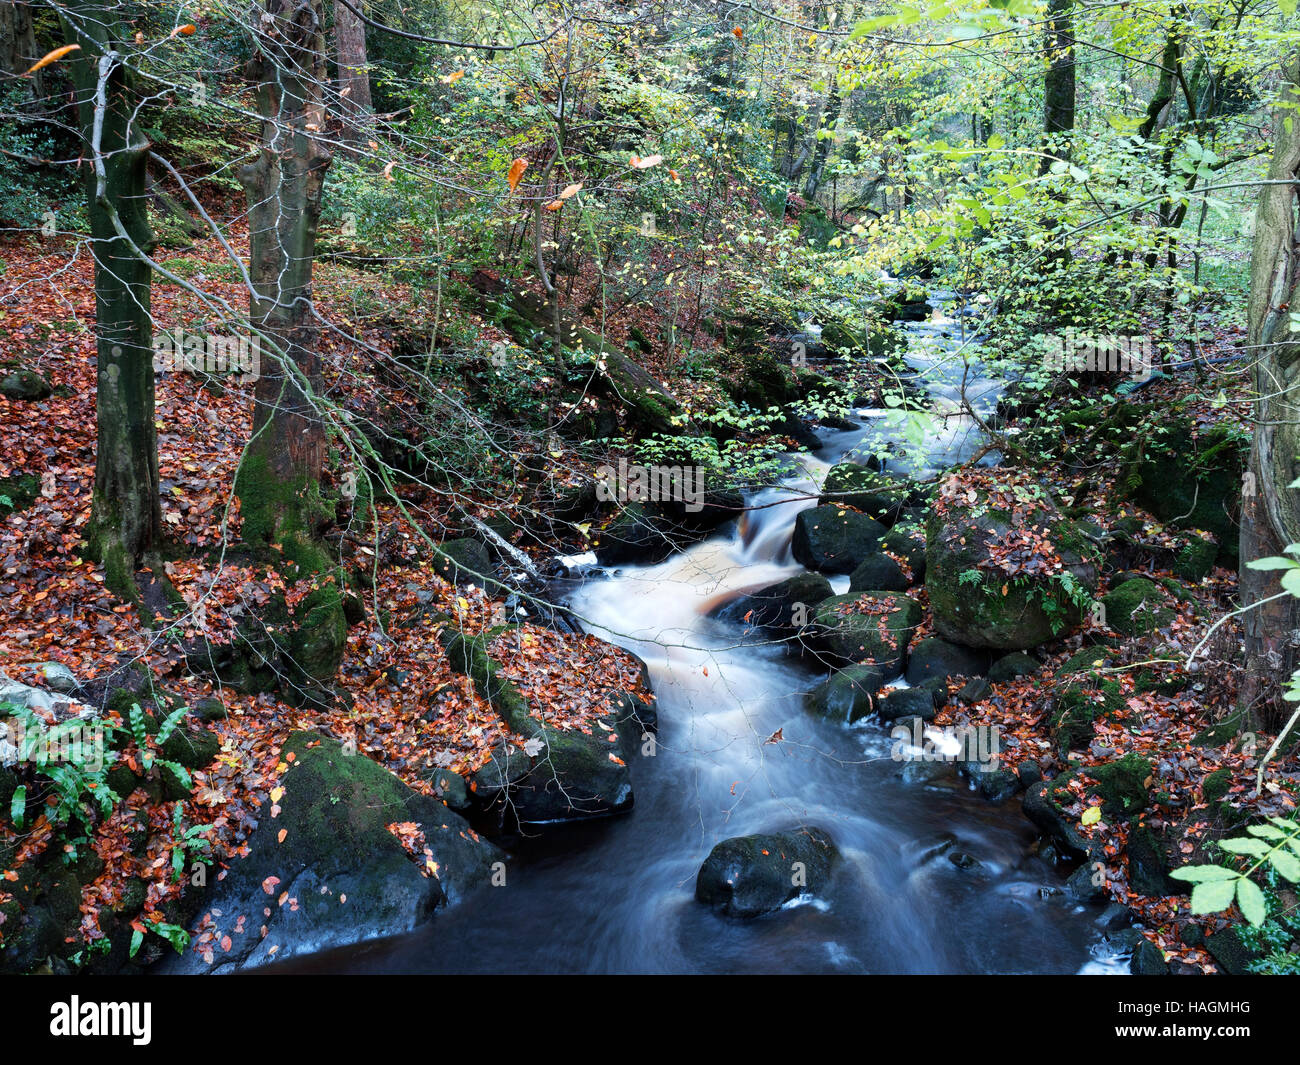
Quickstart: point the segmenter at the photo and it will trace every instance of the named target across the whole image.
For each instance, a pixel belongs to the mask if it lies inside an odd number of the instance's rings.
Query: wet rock
[[[410,931],[478,886],[488,884],[491,864],[504,858],[496,848],[477,837],[460,817],[436,800],[419,794],[363,754],[350,754],[335,740],[309,732],[293,732],[285,743],[283,755],[294,754],[284,778],[279,816],[262,820],[250,839],[248,856],[232,862],[227,878],[213,883],[204,905],[220,934],[231,936],[231,950],[216,950],[212,966],[191,950],[164,963],[163,971],[196,973],[247,970],[275,961]],[[437,875],[427,875],[426,855],[411,856],[388,825],[407,822],[418,824],[437,867]],[[241,913],[249,918],[240,931],[236,920]],[[293,903],[276,903],[283,892]]]
[[[1133,975],[1168,975],[1169,968],[1162,951],[1156,945],[1143,936],[1134,949],[1130,962],[1129,972]]]
[[[910,649],[906,677],[909,684],[916,685],[930,678],[973,677],[984,673],[988,665],[988,652],[975,651],[936,637],[928,637],[919,641]]]
[[[615,517],[596,537],[594,550],[601,565],[652,564],[662,561],[682,546],[699,538],[699,533],[685,528],[662,512],[659,508],[638,503],[630,503],[623,506]]]
[[[922,609],[917,601],[901,594],[884,592],[836,596],[822,602],[814,612],[813,623],[805,641],[816,654],[831,662],[871,664],[879,666],[890,677],[902,672],[912,634],[921,621]]]
[[[801,511],[797,517],[792,538],[792,551],[794,558],[808,569],[830,574],[850,574],[869,556],[876,553],[886,530],[881,523],[865,515],[830,504]]]
[[[820,501],[824,505],[850,506],[887,526],[893,525],[911,499],[912,491],[908,484],[850,461],[842,461],[829,470],[824,481]]]
[[[739,597],[727,604],[717,612],[717,617],[751,627],[780,631],[796,631],[811,621],[814,607],[835,594],[827,578],[817,573],[802,573],[788,579]]]
[[[639,756],[646,728],[635,706],[643,700],[633,693],[612,699],[608,712],[597,720],[591,733],[553,728],[531,715],[527,703],[486,651],[493,633],[471,636],[458,633],[446,640],[447,659],[452,669],[470,676],[476,687],[518,739],[494,750],[492,760],[474,775],[475,798],[513,825],[537,825],[607,816],[630,810],[633,800],[630,764]]]
[[[907,590],[911,584],[896,561],[886,554],[878,553],[868,557],[852,572],[850,579],[850,591],[881,590],[902,592]]]
[[[877,703],[876,711],[882,721],[888,722],[907,717],[915,717],[927,722],[935,718],[937,711],[932,693],[925,688],[893,688]]]
[[[811,713],[836,721],[854,722],[869,715],[874,711],[876,703],[875,694],[887,679],[882,670],[875,666],[849,666],[835,673],[811,691],[807,700],[807,706]]]
[[[1041,667],[1041,663],[1031,655],[1026,652],[1014,652],[998,659],[990,666],[987,676],[992,683],[1002,683],[1036,673]]]
[[[695,898],[728,917],[753,918],[775,911],[787,902],[804,894],[824,895],[839,855],[830,836],[821,829],[810,827],[781,833],[734,837],[716,844],[697,875]]]

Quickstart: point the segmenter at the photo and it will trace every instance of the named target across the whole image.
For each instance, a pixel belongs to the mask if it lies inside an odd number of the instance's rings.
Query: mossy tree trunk
[[[1289,307],[1300,306],[1300,248],[1296,236],[1300,181],[1300,56],[1291,56],[1284,67],[1284,82],[1274,117],[1275,144],[1271,167],[1257,205],[1252,259],[1248,343],[1254,353],[1255,427],[1248,471],[1243,488],[1240,587],[1243,605],[1258,604],[1244,614],[1247,673],[1240,700],[1255,726],[1277,726],[1285,718],[1277,701],[1278,687],[1296,668],[1300,626],[1300,601],[1291,595],[1265,602],[1280,591],[1277,571],[1253,571],[1247,565],[1252,559],[1280,555],[1286,546],[1300,542],[1300,492],[1290,486],[1300,474],[1300,335],[1291,331]]]
[[[267,0],[249,73],[258,81],[258,107],[263,119],[260,156],[239,171],[247,196],[250,231],[250,275],[255,292],[250,298],[250,320],[260,343],[259,376],[255,386],[253,435],[236,479],[246,541],[254,545],[273,546],[308,571],[327,565],[316,539],[329,517],[320,489],[326,454],[325,426],[317,405],[321,387],[317,321],[312,301],[312,274],[324,176],[332,156],[322,136],[327,118],[323,99],[327,78],[321,0]]]
[[[91,554],[103,562],[111,589],[134,598],[133,572],[139,563],[161,538],[160,492],[156,442],[150,289],[152,269],[144,256],[152,252],[153,240],[147,218],[147,139],[140,126],[142,98],[124,58],[129,56],[134,29],[117,19],[115,5],[81,3],[64,12],[69,42],[81,45],[72,66],[77,98],[95,268],[97,360],[97,446],[92,508],[87,538]]]

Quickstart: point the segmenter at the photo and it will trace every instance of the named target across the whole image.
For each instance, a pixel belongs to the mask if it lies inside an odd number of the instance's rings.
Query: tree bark
[[[121,56],[128,54],[132,31],[116,20],[114,4],[84,3],[71,7],[65,15],[69,42],[82,45],[71,67],[76,88],[95,269],[97,365],[95,481],[87,540],[91,556],[103,562],[109,587],[122,596],[135,598],[134,570],[161,539],[160,490],[156,444],[151,309],[151,268],[141,253],[149,254],[154,244],[147,217],[147,139],[138,122],[143,101]]]
[[[284,555],[310,570],[327,568],[316,541],[330,514],[320,494],[326,451],[324,424],[314,398],[321,390],[318,333],[312,302],[312,274],[324,176],[332,157],[320,135],[325,123],[324,90],[327,80],[321,0],[266,0],[265,9],[271,18],[260,26],[250,73],[259,80],[258,105],[263,121],[258,160],[243,167],[239,176],[246,189],[250,224],[250,275],[255,293],[250,298],[250,319],[255,335],[261,334],[258,378],[255,386],[253,434],[237,478],[245,540],[251,544],[276,545]]]
[[[39,71],[19,82],[27,70],[42,57],[36,41],[31,6],[25,3],[0,2],[0,82],[7,83],[23,84],[32,99],[41,100],[46,96],[45,71]]]
[[[370,137],[373,119],[373,104],[367,63],[366,30],[362,19],[344,4],[335,2],[333,11],[335,47],[341,115],[344,125],[344,136],[350,143],[357,144],[363,143]],[[361,0],[351,0],[354,7],[361,9]]]
[[[1280,591],[1277,573],[1248,569],[1249,560],[1281,554],[1284,547],[1300,541],[1300,491],[1289,487],[1300,473],[1300,335],[1290,331],[1290,307],[1300,306],[1300,248],[1297,238],[1297,204],[1300,199],[1300,63],[1300,57],[1291,56],[1284,67],[1284,83],[1274,116],[1275,148],[1267,180],[1258,200],[1252,261],[1248,343],[1256,356],[1254,376],[1256,426],[1243,492],[1240,585],[1243,606],[1253,607],[1243,614],[1246,646],[1246,677],[1239,700],[1255,726],[1275,726],[1282,721],[1278,687],[1296,668],[1300,621],[1300,601],[1291,595],[1266,603],[1261,602]]]
[[[1045,155],[1040,165],[1040,172],[1046,173],[1054,159],[1069,159],[1069,144],[1063,144],[1075,126],[1076,87],[1072,6],[1073,0],[1051,0],[1048,11],[1048,20],[1044,42],[1048,65],[1045,77],[1044,115]]]

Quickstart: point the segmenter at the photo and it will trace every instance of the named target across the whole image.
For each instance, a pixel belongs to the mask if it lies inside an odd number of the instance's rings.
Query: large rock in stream
[[[493,864],[504,859],[499,850],[479,837],[462,818],[436,800],[417,793],[378,764],[322,735],[298,730],[289,736],[280,755],[288,767],[282,779],[283,792],[252,834],[247,857],[233,862],[225,879],[212,883],[195,936],[194,948],[163,963],[163,971],[174,973],[231,972],[409,931],[429,919],[437,909],[455,903],[473,889],[489,884]],[[409,854],[389,825],[416,824],[430,853]],[[211,948],[211,965],[201,954]]]
[[[599,718],[591,733],[552,727],[531,714],[526,700],[487,651],[495,631],[475,636],[456,633],[446,641],[447,656],[452,669],[467,674],[518,740],[494,749],[492,760],[475,774],[472,782],[476,800],[497,812],[509,828],[602,817],[630,810],[633,800],[630,764],[639,757],[648,728],[651,708],[637,693],[625,692],[612,700],[608,712]]]
[[[822,602],[817,608],[804,642],[817,657],[831,664],[865,664],[878,666],[887,678],[903,672],[910,638],[923,617],[920,603],[902,594],[882,591],[868,591],[832,597]]]
[[[794,558],[808,569],[830,574],[851,574],[867,557],[875,554],[888,530],[881,523],[866,515],[839,505],[822,505],[800,512],[797,516],[791,544]]]
[[[1031,649],[1078,626],[1097,583],[1098,553],[1079,524],[1063,516],[1042,487],[1025,476],[1002,470],[996,475],[956,475],[943,482],[927,523],[927,585],[937,634],[963,646],[1011,651]]]
[[[819,828],[809,827],[801,830],[729,838],[717,844],[704,862],[697,876],[695,898],[723,915],[740,918],[754,918],[780,909],[785,903],[802,895],[823,895],[828,885],[839,853],[829,835]]]

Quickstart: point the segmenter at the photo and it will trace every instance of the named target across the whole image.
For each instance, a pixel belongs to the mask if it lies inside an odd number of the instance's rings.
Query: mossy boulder
[[[1052,707],[1049,717],[1049,731],[1062,753],[1087,746],[1093,738],[1097,720],[1104,716],[1119,714],[1125,704],[1119,684],[1087,674],[1081,674],[1068,682],[1058,685],[1052,700]]]
[[[806,704],[811,713],[832,720],[851,723],[868,716],[874,711],[876,703],[876,693],[888,678],[879,667],[871,665],[860,665],[838,670],[809,693]]]
[[[922,617],[922,607],[917,601],[899,593],[867,592],[836,596],[824,601],[815,611],[808,642],[815,653],[831,662],[868,664],[880,667],[890,677],[902,672],[911,638]]]
[[[450,667],[471,677],[479,693],[489,702],[514,736],[493,752],[493,760],[476,773],[472,782],[477,800],[513,824],[536,825],[601,817],[628,811],[634,802],[630,766],[639,755],[645,730],[645,716],[638,712],[639,695],[632,693],[612,701],[608,711],[598,719],[591,733],[554,728],[533,716],[526,700],[487,651],[493,633],[471,636],[455,633],[445,642]]]
[[[1096,552],[1078,525],[1062,515],[1043,490],[1032,484],[1012,485],[1017,497],[1009,502],[1001,492],[995,498],[981,482],[956,476],[943,484],[927,521],[926,580],[937,634],[963,646],[992,648],[1006,651],[1027,650],[1068,632],[1082,621],[1083,603],[1097,584]],[[1015,572],[1005,572],[1007,564],[1015,565]]]
[[[892,526],[911,500],[912,490],[908,484],[850,461],[843,461],[832,467],[828,472],[824,481],[820,501],[822,505],[850,506],[887,526]]]
[[[318,733],[291,732],[280,755],[287,768],[277,816],[263,818],[251,837],[247,857],[234,861],[225,880],[215,881],[204,906],[219,935],[230,935],[231,950],[216,949],[211,967],[194,951],[165,963],[166,972],[228,972],[409,931],[429,919],[434,911],[489,883],[492,863],[504,860],[499,850],[479,838],[464,820],[435,799],[420,795],[373,761]],[[418,825],[431,855],[409,853],[388,826],[408,822]]]
[[[839,856],[831,837],[819,828],[809,827],[780,833],[743,836],[723,840],[713,848],[697,875],[695,898],[719,913],[734,918],[754,918],[780,909],[785,903],[802,895],[824,896]]]
[[[20,401],[38,401],[48,398],[53,391],[49,381],[40,374],[27,368],[0,371],[0,394],[11,400]]]
[[[1103,798],[1103,813],[1112,818],[1130,818],[1145,809],[1150,802],[1149,791],[1150,783],[1153,773],[1151,762],[1132,752],[1117,760],[1090,768],[1086,773],[1096,782],[1093,790]]]
[[[471,583],[483,588],[490,583],[494,575],[494,566],[486,545],[475,539],[466,537],[444,541],[439,546],[434,561],[434,571],[450,583],[456,585]]]
[[[898,563],[887,554],[877,553],[867,557],[850,575],[850,591],[855,592],[869,590],[906,591],[911,585]]]
[[[1013,652],[1008,655],[1002,656],[992,663],[987,674],[989,680],[993,683],[1004,683],[1021,677],[1036,674],[1041,667],[1041,663],[1033,656],[1025,652]]]
[[[864,514],[835,505],[824,505],[799,512],[792,539],[792,552],[795,559],[809,569],[830,574],[850,574],[869,556],[876,553],[882,538],[888,530],[881,523]]]
[[[1099,600],[1105,609],[1106,625],[1125,636],[1144,635],[1165,627],[1175,617],[1174,612],[1164,605],[1165,596],[1160,586],[1144,578],[1133,578],[1123,582]]]
[[[909,651],[906,678],[909,684],[917,685],[932,677],[945,678],[961,676],[968,677],[980,676],[988,670],[989,658],[987,653],[960,646],[937,637],[928,637],[917,642]]]
[[[1023,801],[1022,808],[1027,818],[1036,825],[1052,844],[1057,853],[1070,860],[1100,861],[1105,859],[1101,842],[1083,835],[1079,828],[1077,818],[1066,808],[1074,804],[1076,798],[1067,786],[1074,774],[1065,773],[1049,781],[1041,781],[1027,787]]]
[[[823,575],[815,573],[802,573],[785,580],[739,597],[722,607],[717,613],[718,617],[748,626],[778,631],[796,631],[811,620],[815,606],[834,595],[830,582]]]
[[[1159,429],[1147,435],[1130,464],[1125,476],[1128,483],[1136,482],[1132,498],[1159,519],[1185,529],[1198,529],[1209,533],[1218,541],[1218,562],[1233,568],[1237,565],[1239,512],[1243,477],[1249,452],[1249,438],[1233,425],[1219,422],[1198,432],[1195,424],[1189,417],[1163,417]]]

